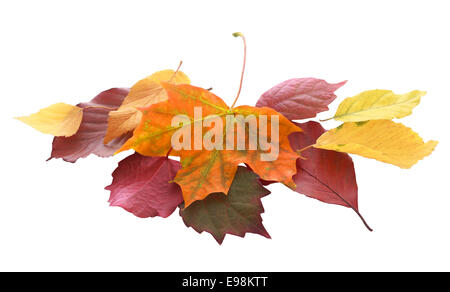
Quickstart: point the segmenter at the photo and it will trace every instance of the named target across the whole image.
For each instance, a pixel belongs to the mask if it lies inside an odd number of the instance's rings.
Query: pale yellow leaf
[[[156,103],[164,101],[168,98],[167,94],[160,84],[161,81],[168,81],[175,84],[189,84],[190,82],[189,78],[181,71],[176,72],[172,70],[161,70],[137,82],[132,88],[120,107],[115,111],[110,111],[108,119],[108,127],[104,142],[107,143],[117,137],[134,130],[139,124],[142,117],[142,114],[139,108],[144,108]]]
[[[371,120],[385,119],[402,118],[411,114],[413,108],[419,104],[421,97],[425,95],[427,92],[417,90],[404,94],[396,94],[389,90],[368,90],[370,91],[365,91],[353,97],[350,97],[346,99],[340,104],[334,117],[335,120],[346,122],[355,122]]]
[[[64,103],[57,103],[43,109],[36,113],[29,115],[30,116],[18,117],[17,119],[27,124],[40,132],[57,136],[63,136],[68,137],[73,135],[77,132],[82,120],[83,114],[82,108]]]
[[[388,163],[404,168],[409,168],[426,156],[432,152],[438,143],[437,141],[430,141],[425,144],[420,136],[409,128],[400,123],[396,123],[390,120],[374,120],[372,121],[353,123],[354,122],[345,123],[339,127],[331,130],[323,134],[317,141],[314,147],[324,149],[356,154]]]

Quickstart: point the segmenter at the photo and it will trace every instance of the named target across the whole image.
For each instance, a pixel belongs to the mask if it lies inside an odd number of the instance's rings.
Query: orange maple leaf
[[[282,182],[288,186],[295,187],[292,177],[296,172],[296,161],[299,155],[291,149],[288,138],[289,134],[302,130],[272,108],[259,108],[248,106],[242,106],[231,108],[220,98],[207,90],[189,85],[176,85],[163,82],[162,85],[168,93],[168,100],[143,109],[143,117],[140,124],[134,132],[133,136],[119,151],[133,149],[142,155],[151,156],[163,156],[167,154],[180,156],[182,168],[177,174],[174,180],[182,189],[185,206],[189,206],[194,201],[203,199],[210,194],[219,192],[227,194],[236,172],[239,163],[247,163],[257,175],[266,180]],[[182,144],[188,147],[178,149],[172,149],[172,139],[178,139],[179,133],[184,133]],[[278,123],[278,135],[272,135],[271,121]],[[273,154],[270,145],[276,145],[278,152]],[[184,121],[173,119],[179,116],[184,117]],[[192,141],[185,142],[186,137],[193,138]],[[205,140],[216,147],[207,146]],[[266,140],[268,144],[261,143]],[[201,117],[197,118],[200,111]]]

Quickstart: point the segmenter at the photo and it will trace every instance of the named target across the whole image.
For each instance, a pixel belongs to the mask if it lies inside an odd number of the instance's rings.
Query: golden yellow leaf
[[[368,90],[370,91],[365,91],[353,97],[350,97],[346,99],[340,104],[334,117],[335,120],[346,122],[355,122],[371,120],[385,119],[402,118],[411,114],[412,113],[412,109],[420,103],[420,98],[426,94],[426,92],[417,90],[404,94],[396,94],[389,90]]]
[[[430,141],[425,144],[420,136],[409,128],[400,123],[396,123],[390,120],[375,120],[371,121],[354,123],[345,123],[339,127],[331,130],[323,134],[317,141],[314,147],[324,149],[350,153],[359,155],[395,165],[401,168],[409,168],[432,152],[438,143],[437,141]]]
[[[57,136],[63,136],[68,137],[73,135],[77,132],[82,120],[83,114],[82,108],[64,103],[57,103],[43,109],[36,113],[29,115],[30,116],[18,117],[17,119],[27,124],[40,132]]]
[[[115,138],[134,130],[139,124],[142,118],[142,114],[139,108],[147,107],[153,104],[167,100],[168,97],[166,92],[160,84],[161,81],[169,81],[175,84],[190,84],[190,79],[183,72],[179,71],[176,72],[172,70],[161,70],[137,82],[132,88],[120,107],[115,111],[110,111],[108,119],[108,128],[104,139],[104,143],[108,143]]]

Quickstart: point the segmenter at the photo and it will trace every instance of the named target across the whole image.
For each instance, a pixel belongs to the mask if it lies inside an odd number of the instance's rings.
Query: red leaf
[[[77,133],[70,137],[55,137],[53,141],[52,151],[50,159],[55,158],[62,158],[66,161],[70,162],[74,162],[78,159],[93,154],[102,157],[112,156],[131,136],[131,132],[113,140],[109,143],[105,145],[103,141],[107,128],[107,121],[109,112],[118,108],[128,93],[130,89],[122,88],[112,88],[101,93],[89,102],[77,104],[83,109],[83,119]]]
[[[136,153],[121,161],[116,169],[113,173],[113,181],[111,185],[104,188],[111,191],[109,202],[113,206],[119,206],[139,217],[143,218],[159,216],[165,218],[172,214],[175,209],[183,200],[181,190],[177,184],[171,182],[181,167],[179,162],[165,157],[146,157]]]
[[[180,214],[186,226],[191,227],[199,233],[205,231],[213,235],[213,236],[220,245],[223,241],[226,234],[231,234],[242,237],[247,233],[252,233],[259,234],[269,239],[270,237],[263,225],[261,215],[264,211],[262,204],[260,199],[271,193],[261,185],[256,174],[244,167],[239,166],[231,186],[227,195],[223,193],[215,193],[211,194],[204,199],[200,200],[194,202],[186,208],[180,208]]]
[[[290,120],[297,120],[311,118],[316,116],[316,114],[328,110],[328,106],[336,97],[334,91],[344,85],[346,81],[335,84],[330,84],[323,80],[314,78],[294,78],[283,82],[270,89],[262,95],[256,104],[257,107],[269,107],[274,109]]]
[[[292,177],[297,186],[296,191],[326,203],[335,204],[351,208],[358,214],[368,229],[371,230],[358,211],[358,191],[353,162],[349,154],[314,148],[308,148],[301,153],[305,160],[301,159],[297,159],[297,174]],[[298,150],[314,144],[318,138],[325,132],[324,128],[317,122],[310,121],[306,123],[295,124],[303,129],[303,132],[293,133],[289,138],[293,149]]]

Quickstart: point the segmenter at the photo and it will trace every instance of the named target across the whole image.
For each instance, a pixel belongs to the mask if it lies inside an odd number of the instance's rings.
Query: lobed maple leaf
[[[299,155],[290,148],[288,134],[302,130],[271,108],[259,108],[244,106],[229,108],[223,100],[207,90],[189,85],[175,85],[168,83],[161,83],[168,93],[168,100],[143,109],[143,118],[140,125],[135,130],[132,137],[120,150],[134,149],[140,154],[148,156],[164,156],[172,149],[172,136],[177,130],[184,129],[194,137],[192,150],[172,150],[171,155],[180,156],[182,168],[174,179],[182,189],[186,207],[195,201],[203,199],[212,193],[221,192],[227,194],[239,163],[247,163],[262,179],[280,181],[291,187],[296,187],[291,178],[296,172],[295,162]],[[219,128],[224,135],[229,131],[226,119],[236,120],[238,116],[247,117],[251,115],[258,116],[263,115],[267,117],[269,125],[275,117],[279,122],[279,138],[274,137],[259,129],[259,119],[256,131],[264,133],[266,140],[273,138],[273,143],[279,144],[279,154],[274,161],[262,161],[260,155],[268,153],[258,145],[253,145],[255,150],[248,147],[243,150],[227,150],[226,144],[229,139],[236,139],[239,132],[244,133],[246,141],[250,141],[249,137],[262,133],[255,133],[238,123],[231,131],[233,137],[228,136],[220,141],[215,141],[223,146],[222,150],[213,149],[209,150],[201,147],[204,136],[213,131],[217,124],[222,124]],[[183,114],[188,119],[183,123],[172,125],[172,118]],[[212,121],[216,121],[205,127],[206,133],[200,128],[200,135],[195,134],[197,127]],[[195,121],[194,116],[199,108],[202,112],[202,118]],[[196,150],[195,144],[200,143],[200,149]]]
[[[183,200],[182,194],[178,185],[171,183],[177,172],[181,167],[179,162],[165,157],[147,157],[134,153],[120,162],[113,174],[113,180],[112,184],[104,188],[111,191],[109,202],[113,206],[119,206],[137,216],[142,218],[159,216],[165,218],[172,214],[177,207]]]
[[[119,107],[130,90],[126,88],[113,88],[102,92],[95,97],[89,102],[77,104],[82,109],[83,114],[80,126],[76,134],[69,137],[55,137],[53,141],[51,157],[48,159],[57,158],[61,158],[68,162],[74,162],[80,158],[93,154],[102,157],[112,156],[131,136],[131,132],[126,133],[114,139],[107,144],[103,144],[103,140],[107,129],[107,121],[109,112]]]
[[[315,117],[317,113],[318,113],[328,110],[328,106],[337,96],[333,93],[347,82],[345,81],[335,84],[330,84],[323,80],[314,78],[293,78],[285,81],[279,84],[265,92],[256,103],[257,108],[266,106],[274,109],[290,120],[297,120]]]
[[[256,174],[244,167],[239,166],[233,181],[227,195],[223,193],[215,193],[202,200],[192,203],[189,208],[180,208],[180,215],[187,227],[191,227],[199,233],[205,231],[211,234],[220,245],[223,241],[226,234],[230,234],[242,237],[247,233],[255,233],[270,239],[270,236],[262,224],[261,214],[264,210],[260,199],[271,193],[261,185]]]

